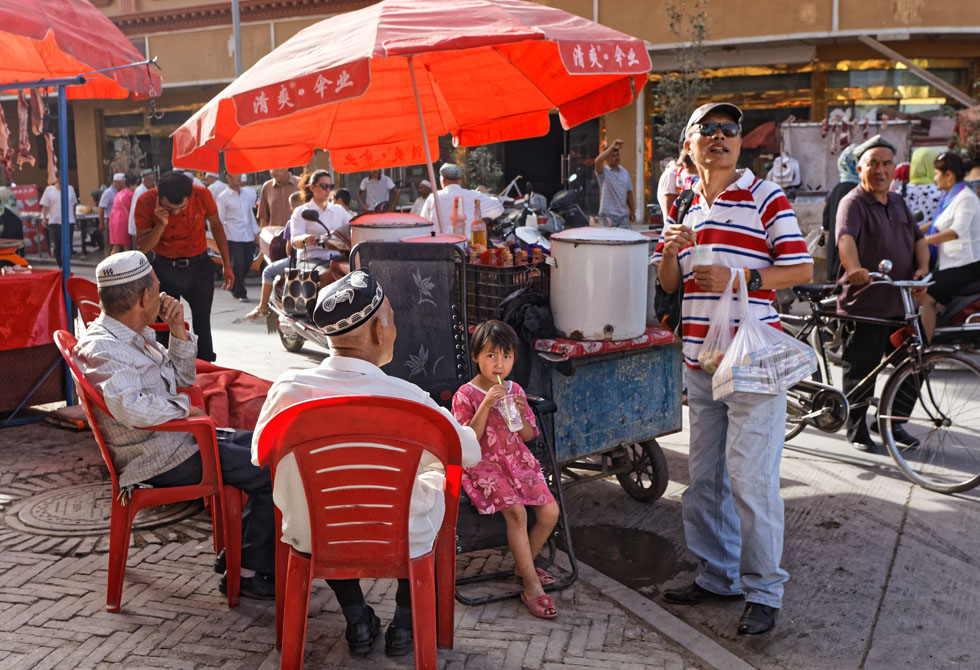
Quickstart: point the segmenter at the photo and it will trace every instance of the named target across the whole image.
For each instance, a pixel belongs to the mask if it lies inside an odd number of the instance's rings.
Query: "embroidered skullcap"
[[[462,169],[460,165],[449,163],[444,163],[439,170],[441,176],[447,179],[462,179]]]
[[[365,322],[379,309],[384,299],[384,293],[380,284],[365,270],[356,270],[320,290],[312,317],[315,324],[328,336],[336,336],[349,332]]]
[[[125,181],[126,177],[125,173],[122,172],[118,172],[113,175],[113,181]]]
[[[691,128],[696,124],[701,123],[708,114],[716,111],[729,114],[736,124],[740,124],[743,117],[742,111],[735,105],[730,103],[706,103],[695,110],[689,118],[685,128],[685,137],[687,137]]]
[[[96,269],[97,286],[102,287],[118,285],[129,283],[150,274],[152,268],[147,258],[141,251],[124,251],[110,256],[99,263]]]
[[[894,155],[897,151],[894,145],[879,134],[877,134],[857,146],[854,152],[855,159],[859,161],[864,153],[871,149],[879,147],[884,147],[890,149]]]

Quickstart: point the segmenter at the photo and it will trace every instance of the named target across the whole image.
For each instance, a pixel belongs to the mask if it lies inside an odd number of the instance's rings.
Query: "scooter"
[[[326,336],[312,321],[307,305],[316,300],[316,294],[319,289],[345,274],[345,270],[336,259],[327,272],[313,271],[317,284],[308,284],[307,295],[283,295],[289,273],[297,270],[291,269],[276,278],[273,287],[273,292],[269,302],[270,311],[275,315],[276,319],[271,321],[271,328],[277,328],[283,347],[290,352],[297,352],[301,350],[305,342],[309,341],[325,349],[329,349],[329,344]],[[313,246],[349,253],[350,241],[340,230],[322,234],[313,242]],[[316,211],[307,209],[300,214],[306,220],[322,223]]]

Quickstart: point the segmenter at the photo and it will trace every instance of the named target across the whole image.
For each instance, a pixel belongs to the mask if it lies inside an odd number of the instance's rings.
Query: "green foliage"
[[[683,45],[677,53],[679,64],[678,71],[665,74],[658,84],[654,93],[656,106],[661,110],[659,120],[655,125],[655,140],[658,149],[668,156],[676,156],[678,149],[678,142],[688,118],[695,107],[699,96],[706,91],[707,86],[699,71],[703,70],[704,52],[703,44],[706,33],[706,0],[668,0],[665,9],[670,31]]]
[[[503,169],[491,149],[482,146],[466,150],[465,159],[462,164],[463,170],[463,187],[474,189],[479,186],[484,186],[490,192],[495,192],[500,189],[503,176]]]

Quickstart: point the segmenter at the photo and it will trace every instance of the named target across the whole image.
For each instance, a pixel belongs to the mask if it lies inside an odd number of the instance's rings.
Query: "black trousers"
[[[249,271],[253,259],[255,242],[240,242],[228,241],[230,261],[232,270],[235,276],[235,280],[231,292],[234,298],[242,298],[247,297],[247,290],[245,286],[245,279]]]
[[[211,362],[216,360],[212,339],[210,319],[214,293],[214,265],[205,253],[185,261],[156,256],[151,264],[159,280],[161,290],[176,299],[185,299],[190,306],[193,330],[198,337],[198,345],[197,358]],[[169,339],[169,333],[159,333],[157,337],[161,344],[166,345]]]
[[[873,371],[881,361],[883,356],[892,349],[889,339],[899,326],[849,322],[845,326],[848,330],[843,343],[842,363],[843,373],[843,391],[847,394],[858,385],[863,378]],[[850,441],[870,438],[866,421],[867,407],[854,408],[855,404],[868,398],[873,393],[873,383],[867,391],[858,396],[850,398],[851,408],[847,422],[847,436]],[[898,415],[909,415],[918,397],[918,387],[913,377],[909,377],[906,383],[898,392],[896,406],[892,409]]]
[[[325,580],[335,594],[339,605],[343,607],[359,604],[365,601],[358,579],[349,579],[345,580]],[[411,596],[409,579],[398,579],[396,594],[396,605],[406,608],[411,608]]]
[[[266,467],[260,468],[251,463],[252,431],[236,431],[231,435],[218,435],[218,454],[223,482],[246,492],[248,500],[242,511],[242,567],[268,575],[275,575],[275,548],[276,534],[270,469]],[[146,481],[154,487],[170,487],[195,484],[201,482],[202,472],[200,452],[168,471]]]
[[[62,267],[62,224],[58,223],[48,223],[48,237],[49,249],[52,251],[57,263],[58,267]],[[75,229],[75,223],[69,224],[69,249],[73,240],[73,236]]]

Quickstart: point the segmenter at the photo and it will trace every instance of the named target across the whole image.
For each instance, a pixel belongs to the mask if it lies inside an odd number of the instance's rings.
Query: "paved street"
[[[977,668],[980,664],[974,621],[980,602],[980,491],[945,497],[909,485],[887,456],[855,452],[840,435],[828,436],[809,429],[787,446],[782,468],[787,525],[784,565],[792,576],[775,633],[748,641],[733,635],[741,604],[718,604],[689,608],[663,604],[660,593],[693,577],[694,561],[684,548],[679,499],[686,484],[686,431],[660,440],[670,464],[671,481],[665,498],[651,505],[630,499],[613,479],[570,488],[566,494],[576,554],[583,565],[579,583],[556,597],[561,616],[552,623],[531,618],[515,600],[476,608],[457,607],[457,649],[440,653],[440,664],[448,668],[512,667],[825,668]],[[137,531],[130,557],[122,615],[104,613],[105,541],[95,536],[67,538],[29,535],[11,525],[10,513],[23,499],[68,486],[100,481],[103,475],[92,438],[39,426],[0,431],[5,463],[0,480],[0,598],[6,612],[0,623],[0,667],[277,667],[279,654],[272,649],[272,605],[248,602],[228,613],[209,573],[208,520],[196,510],[178,510],[182,522]],[[249,308],[220,292],[214,304],[218,364],[237,366],[267,378],[288,367],[313,366],[325,354],[308,344],[301,354],[288,354],[263,325],[240,320]],[[350,661],[341,636],[340,615],[328,589],[318,586],[312,600],[307,667],[411,667],[410,660],[390,661],[377,649],[366,662]],[[380,603],[394,586],[383,580],[371,588],[369,600]],[[383,619],[391,614],[390,597],[379,608]]]

